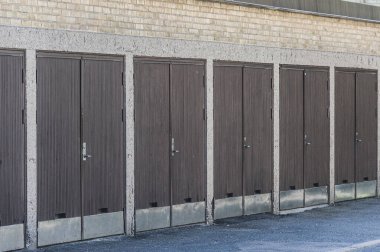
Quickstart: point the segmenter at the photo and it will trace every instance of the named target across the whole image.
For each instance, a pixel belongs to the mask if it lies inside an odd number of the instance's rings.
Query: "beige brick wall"
[[[0,0],[0,25],[6,25],[56,29],[78,30],[140,36],[177,38],[184,39],[260,45],[274,47],[300,48],[316,50],[359,53],[371,55],[380,55],[380,24],[314,16],[241,6],[209,1],[195,0]]]

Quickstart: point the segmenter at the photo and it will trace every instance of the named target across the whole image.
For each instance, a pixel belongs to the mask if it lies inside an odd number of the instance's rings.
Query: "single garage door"
[[[335,109],[336,124],[335,143],[335,181],[336,185],[335,192],[335,200],[339,201],[376,196],[377,152],[377,72],[368,70],[352,69],[336,69],[335,98],[336,102]]]
[[[136,231],[141,231],[200,222],[205,222],[205,87],[204,82],[205,66],[203,61],[172,60],[168,59],[136,58],[134,66],[135,100],[135,151],[136,155],[135,166],[135,180]]]
[[[24,165],[25,161],[24,150],[24,134],[25,130],[24,119],[24,96],[25,88],[23,76],[24,68],[24,60],[23,53],[0,51],[0,251],[14,250],[24,248],[24,242],[25,203],[25,174]]]
[[[315,205],[328,203],[329,167],[329,87],[328,83],[329,77],[329,73],[328,68],[323,68],[296,66],[281,66],[280,73],[280,209],[282,210]]]
[[[38,246],[123,233],[124,229],[123,212],[124,193],[123,123],[123,89],[122,85],[123,63],[122,58],[98,57],[64,54],[53,54],[39,53],[37,60],[37,104],[38,176]]]
[[[252,214],[272,211],[271,203],[273,158],[273,134],[272,111],[273,96],[272,83],[272,65],[229,62],[215,62],[214,71],[214,170],[215,219],[231,217],[246,214]]]

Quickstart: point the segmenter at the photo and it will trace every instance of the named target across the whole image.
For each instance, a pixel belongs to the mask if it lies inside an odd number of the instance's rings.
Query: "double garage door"
[[[205,66],[204,61],[191,61],[136,58],[134,67],[135,101],[135,197],[136,219],[136,231],[141,231],[200,222],[205,222],[205,90]]]
[[[124,160],[123,79],[123,58],[89,57],[74,55],[41,54],[37,55],[37,113],[38,197],[38,245],[42,246],[50,244],[124,233],[124,185],[125,177]]]

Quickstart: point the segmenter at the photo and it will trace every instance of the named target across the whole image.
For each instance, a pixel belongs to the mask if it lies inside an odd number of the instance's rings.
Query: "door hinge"
[[[22,124],[25,124],[25,115],[24,110],[23,108],[21,112],[22,114]]]
[[[135,122],[135,108],[133,111],[133,119]]]
[[[270,117],[272,121],[273,118],[273,108],[271,108],[270,111]]]
[[[327,111],[327,118],[330,118],[330,110],[328,106]]]
[[[273,89],[273,77],[271,77],[271,89]]]
[[[204,107],[203,110],[203,120],[206,120],[206,111]]]

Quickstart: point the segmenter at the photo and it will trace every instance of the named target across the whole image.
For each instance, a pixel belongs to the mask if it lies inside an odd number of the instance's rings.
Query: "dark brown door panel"
[[[304,71],[300,69],[281,68],[280,71],[280,190],[285,191],[293,189],[303,189],[303,147],[304,143],[303,126],[303,89]]]
[[[170,94],[169,87],[169,73],[170,63],[165,63],[135,62],[135,156],[135,193],[136,209],[141,209],[155,207],[170,206],[170,200],[169,153],[170,150],[169,139],[169,98]]]
[[[244,182],[244,195],[252,195],[258,193],[270,193],[272,190],[272,164],[273,128],[271,111],[272,107],[272,69],[247,67],[244,67],[243,72],[243,120],[244,162],[243,174]]]
[[[215,66],[214,69],[214,187],[215,189],[214,194],[216,199],[220,199],[228,197],[242,196],[242,151],[243,147],[242,136],[242,66]]]

